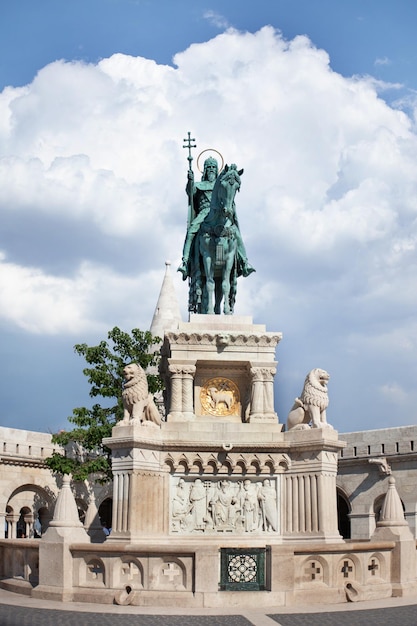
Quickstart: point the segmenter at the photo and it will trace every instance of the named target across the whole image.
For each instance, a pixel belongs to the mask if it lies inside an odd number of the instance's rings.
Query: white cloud
[[[389,58],[385,56],[386,57],[379,57],[375,59],[374,64],[376,66],[384,66],[391,65],[392,63],[392,62]]]
[[[0,253],[0,285],[2,317],[8,323],[12,322],[25,331],[44,335],[69,334],[76,336],[100,332],[105,335],[110,327],[118,323],[124,324],[127,328],[139,327],[146,328],[148,324],[147,317],[141,317],[140,307],[131,307],[139,295],[145,311],[149,311],[155,304],[160,286],[160,272],[154,271],[133,278],[115,273],[111,268],[88,262],[82,262],[72,277],[60,277],[49,274],[37,268],[20,266],[7,262],[5,255]]]
[[[222,15],[212,10],[208,10],[204,12],[203,17],[212,24],[216,27],[220,29],[226,29],[230,26],[227,19]]]
[[[405,405],[409,398],[409,394],[396,382],[391,382],[393,383],[388,383],[382,386],[380,390],[386,400],[390,402],[396,406],[401,405],[399,406]]]
[[[128,319],[143,327],[150,323],[163,272],[165,258],[171,258],[174,272],[181,255],[186,219],[185,182],[187,163],[182,141],[189,129],[199,144],[194,156],[209,146],[221,152],[227,162],[246,168],[236,206],[246,247],[257,273],[239,283],[237,313],[252,313],[271,330],[283,331],[290,344],[288,381],[308,364],[345,369],[344,354],[353,359],[360,346],[368,346],[367,368],[379,375],[378,363],[390,357],[390,348],[409,343],[410,320],[417,309],[417,293],[414,287],[417,264],[417,138],[412,119],[377,96],[383,86],[370,77],[344,78],[331,69],[326,51],[316,49],[305,36],[287,42],[269,26],[254,34],[230,30],[205,43],[196,44],[175,56],[175,68],[144,59],[117,54],[94,65],[59,61],[44,68],[26,88],[6,88],[0,96],[0,209],[6,229],[0,244],[6,255],[1,265],[2,304],[0,315],[8,323],[31,332],[78,333]],[[24,248],[20,242],[34,221],[50,220],[69,234],[74,259],[65,271],[42,264],[42,248],[55,246],[48,232]],[[354,400],[341,387],[340,410],[349,410]],[[78,252],[80,231],[88,235],[89,246]],[[406,358],[408,371],[416,369],[415,351]],[[387,383],[373,381],[374,394]],[[38,253],[36,262],[29,260],[31,248]],[[185,284],[181,287],[182,304],[186,307]],[[55,257],[65,253],[57,247]]]

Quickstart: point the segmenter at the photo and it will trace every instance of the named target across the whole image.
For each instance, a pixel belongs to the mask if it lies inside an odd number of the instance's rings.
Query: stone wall
[[[60,478],[54,477],[45,463],[45,459],[61,448],[52,442],[50,434],[4,427],[0,427],[0,538],[15,539],[22,535],[30,539],[42,535],[48,527],[54,512],[55,503],[61,484]],[[96,540],[103,541],[104,537],[98,513],[98,509],[103,501],[112,496],[112,486],[91,485],[80,483],[73,486],[80,514],[90,535]]]
[[[128,548],[109,543],[99,545],[75,544],[70,546],[73,574],[73,588],[69,599],[76,601],[141,605],[171,605],[190,607],[221,607],[237,605],[256,606],[261,602],[264,606],[347,602],[349,593],[353,600],[388,597],[392,596],[391,573],[394,542],[357,543],[298,547],[271,544],[267,549],[264,589],[257,592],[221,590],[220,554],[221,543],[208,542],[203,550],[173,546],[132,545]],[[2,540],[0,544],[2,587],[16,591],[48,598],[46,590],[37,592],[38,574],[38,541],[19,542]]]
[[[352,539],[369,539],[375,528],[384,495],[387,491],[388,479],[391,474],[395,477],[397,490],[402,502],[406,519],[414,536],[417,537],[416,513],[417,509],[417,491],[415,487],[417,476],[417,426],[403,426],[403,427],[345,433],[339,435],[340,440],[346,442],[346,447],[340,451],[337,484],[338,489],[348,505]]]

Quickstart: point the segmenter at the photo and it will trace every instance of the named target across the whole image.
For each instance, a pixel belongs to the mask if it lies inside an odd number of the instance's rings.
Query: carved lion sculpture
[[[148,391],[148,387],[146,375],[143,369],[137,363],[131,363],[125,367],[123,371],[124,377],[124,383],[122,395],[124,410],[124,415],[122,423],[126,424],[134,420],[143,423],[153,423],[159,425],[161,422],[161,417],[151,395]]]
[[[325,370],[315,368],[309,372],[305,380],[304,387],[300,398],[296,398],[293,406],[287,418],[287,430],[294,429],[300,430],[310,428],[310,421],[312,428],[333,428],[327,423],[326,414],[326,410],[329,403],[327,386],[330,376]]]

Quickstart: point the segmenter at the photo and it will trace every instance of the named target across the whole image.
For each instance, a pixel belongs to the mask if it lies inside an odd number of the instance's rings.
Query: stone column
[[[11,515],[7,515],[7,520],[9,524],[9,529],[8,538],[16,539],[17,537],[17,524],[19,520],[20,516],[19,514],[9,514]]]
[[[5,529],[6,517],[6,513],[2,512],[4,513],[0,513],[0,539],[4,539],[5,537]]]
[[[167,417],[168,421],[182,421],[183,397],[182,374],[182,368],[179,366],[170,365],[168,369],[170,374],[170,409]]]
[[[194,366],[183,367],[182,394],[182,403],[183,419],[187,421],[195,418],[194,405],[193,399],[194,397],[193,388],[193,384],[196,367]]]
[[[337,510],[336,487],[336,477],[335,475],[323,472],[318,478],[318,490],[319,520],[319,531],[327,536],[333,536],[339,540],[340,537],[337,525]]]
[[[251,386],[251,406],[249,418],[249,422],[260,421],[268,421],[277,422],[278,417],[274,410],[274,395],[273,382],[276,371],[276,367],[251,367],[250,372],[252,381]]]
[[[25,529],[25,537],[28,538],[33,538],[34,533],[33,530],[34,519],[32,513],[27,513],[29,514],[24,515]]]
[[[129,531],[128,520],[128,515],[130,495],[130,482],[131,476],[129,471],[114,471],[113,496],[113,507],[112,538],[118,535],[122,535]]]
[[[264,416],[271,419],[275,420],[279,419],[274,409],[274,390],[273,385],[274,381],[274,377],[276,373],[276,368],[263,368],[262,370],[264,382],[264,398],[263,402],[264,408]]]
[[[251,405],[249,418],[249,422],[255,421],[263,418],[263,376],[261,368],[251,368],[250,372],[251,378]]]
[[[313,475],[308,475],[299,474],[286,476],[286,485],[285,492],[286,504],[285,527],[285,532],[292,533],[318,532],[319,528],[318,502],[317,499],[317,476]]]

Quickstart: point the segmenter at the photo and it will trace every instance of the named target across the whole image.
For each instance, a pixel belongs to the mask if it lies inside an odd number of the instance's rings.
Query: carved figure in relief
[[[215,527],[224,527],[226,526],[235,527],[236,524],[237,508],[238,501],[233,490],[228,480],[221,480],[217,491],[210,503]]]
[[[153,400],[152,396],[148,391],[148,385],[146,375],[143,369],[137,363],[131,363],[123,369],[124,381],[122,395],[124,410],[124,416],[121,423],[125,424],[134,420],[143,423],[160,425],[161,419],[160,414]]]
[[[251,532],[257,529],[259,525],[258,516],[259,507],[257,494],[255,490],[255,487],[250,480],[245,480],[240,495],[240,506],[244,530],[247,532]]]
[[[184,480],[180,478],[177,485],[172,501],[172,516],[174,524],[179,524],[182,529],[186,529],[187,526],[186,519],[190,512],[189,493],[186,485]]]
[[[277,519],[276,490],[271,484],[269,479],[265,479],[262,486],[259,490],[258,497],[262,514],[262,526],[264,531],[277,531]]]
[[[171,527],[174,532],[200,532],[208,533],[219,532],[252,533],[277,530],[277,498],[276,489],[269,479],[255,483],[248,479],[241,481],[232,481],[224,479],[219,481],[203,481],[199,478],[187,483],[183,478],[179,478],[177,483],[173,485],[171,504]]]
[[[312,428],[333,428],[327,423],[326,410],[329,405],[327,384],[330,377],[328,373],[323,369],[315,368],[309,372],[305,380],[303,391],[300,398],[296,398],[293,406],[287,418],[287,430],[294,429],[300,430],[310,428],[310,422]]]
[[[207,522],[207,511],[206,490],[201,480],[197,478],[191,488],[189,497],[191,513],[192,514],[193,526],[195,530],[204,530]]]
[[[229,412],[233,404],[234,400],[233,392],[229,390],[220,390],[220,391],[213,387],[210,387],[208,391],[209,391],[212,401],[213,401],[215,410],[217,410],[219,404],[224,403]]]
[[[215,377],[209,379],[201,386],[200,397],[202,409],[210,415],[220,416],[237,415],[239,414],[240,399],[239,390],[235,382],[229,379],[221,377]]]

